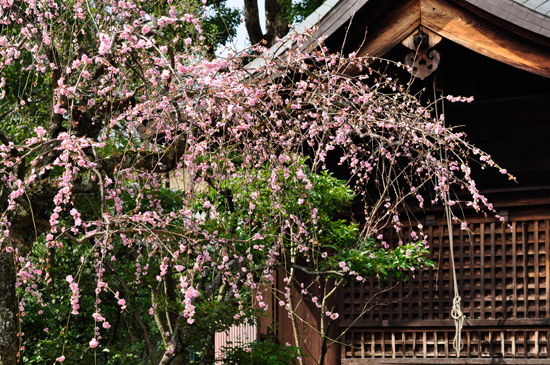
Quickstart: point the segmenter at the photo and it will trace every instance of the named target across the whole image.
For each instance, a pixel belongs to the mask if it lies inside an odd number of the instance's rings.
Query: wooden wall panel
[[[509,224],[487,220],[469,224],[469,231],[461,230],[459,224],[453,227],[455,265],[464,314],[467,318],[463,330],[464,347],[459,357],[476,358],[548,359],[548,340],[550,328],[549,291],[549,240],[550,220],[546,217],[537,218],[526,220],[517,217]],[[452,345],[454,334],[454,322],[450,316],[453,293],[449,240],[446,224],[442,224],[424,228],[436,267],[412,271],[408,283],[390,282],[383,284],[371,277],[368,282],[345,288],[340,302],[341,328],[351,326],[344,339],[341,354],[343,359],[364,358],[421,358],[432,359],[457,357]],[[393,247],[409,239],[410,229],[404,228],[400,237],[392,230],[384,230],[384,240]]]

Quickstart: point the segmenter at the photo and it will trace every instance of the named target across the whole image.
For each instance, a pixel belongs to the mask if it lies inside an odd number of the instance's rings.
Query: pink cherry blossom
[[[100,43],[98,51],[99,51],[99,54],[103,55],[109,53],[111,48],[111,37],[108,35],[104,33],[100,33],[99,35]]]
[[[89,344],[91,348],[95,348],[98,347],[99,343],[96,338],[93,338],[89,343]]]

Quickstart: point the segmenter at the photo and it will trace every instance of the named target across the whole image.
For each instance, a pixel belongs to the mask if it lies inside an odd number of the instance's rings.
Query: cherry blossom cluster
[[[244,318],[251,304],[244,300],[251,291],[258,308],[269,309],[259,288],[274,283],[276,270],[285,269],[284,288],[277,288],[278,303],[292,316],[295,309],[292,298],[295,289],[314,303],[326,317],[336,321],[340,315],[306,283],[296,281],[295,269],[353,282],[363,282],[370,273],[361,271],[351,257],[339,257],[346,249],[332,249],[324,240],[330,229],[323,215],[332,209],[318,199],[320,192],[334,193],[338,189],[323,186],[326,171],[337,171],[360,219],[362,226],[354,242],[364,251],[360,259],[375,263],[382,257],[402,258],[411,272],[419,268],[428,242],[421,226],[405,238],[403,211],[446,203],[457,212],[462,208],[495,212],[472,178],[472,168],[490,167],[513,178],[487,155],[466,141],[464,134],[452,127],[409,92],[408,87],[370,67],[370,59],[328,53],[321,40],[312,47],[304,46],[312,41],[308,35],[289,37],[293,45],[277,57],[261,46],[223,59],[207,59],[199,15],[182,13],[172,5],[166,14],[150,14],[144,2],[97,0],[91,9],[84,1],[67,2],[45,1],[3,2],[0,23],[7,27],[0,39],[0,87],[5,95],[10,67],[20,64],[35,86],[46,84],[54,90],[45,102],[51,112],[46,120],[28,120],[32,106],[39,98],[32,87],[21,92],[14,114],[32,126],[33,135],[23,140],[0,145],[0,182],[7,193],[6,206],[0,216],[2,250],[17,253],[19,286],[40,300],[37,285],[49,279],[44,262],[30,262],[11,229],[21,210],[29,210],[36,228],[35,244],[44,244],[49,250],[64,250],[64,242],[88,246],[80,266],[66,276],[72,315],[79,315],[79,279],[84,269],[94,273],[96,292],[93,331],[89,345],[93,349],[101,345],[101,333],[111,327],[102,314],[101,296],[113,295],[120,311],[134,310],[125,295],[151,275],[156,282],[177,281],[183,312],[179,314],[186,326],[194,325],[197,306],[206,299],[236,302],[235,320]],[[131,252],[136,277],[124,287],[115,274],[123,252]],[[382,227],[391,227],[400,239],[399,247],[389,247],[379,232]],[[446,102],[471,102],[470,98],[448,96]],[[452,217],[465,230],[469,226],[458,214]],[[73,37],[66,32],[67,16],[71,18]],[[93,44],[80,44],[85,35],[93,38]],[[176,344],[173,340],[166,353],[173,354]],[[154,316],[158,303],[151,303],[150,314]],[[253,53],[258,60],[244,67]],[[351,77],[345,70],[357,70]]]

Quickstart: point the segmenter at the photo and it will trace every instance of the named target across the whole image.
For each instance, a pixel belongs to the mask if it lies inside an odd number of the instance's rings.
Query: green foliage
[[[399,280],[405,280],[411,271],[417,270],[423,266],[434,266],[433,262],[424,258],[428,251],[420,240],[403,244],[393,249],[383,247],[380,242],[372,238],[361,238],[358,225],[337,217],[346,216],[354,197],[352,190],[347,186],[345,181],[339,180],[327,172],[311,173],[303,159],[301,171],[289,171],[279,173],[278,179],[285,182],[282,188],[272,186],[273,173],[266,169],[256,171],[256,186],[245,185],[236,173],[235,178],[227,180],[219,190],[211,189],[206,193],[208,200],[214,203],[220,216],[216,219],[205,220],[205,226],[210,231],[225,234],[226,238],[249,242],[251,244],[235,245],[235,250],[240,253],[253,252],[253,262],[262,263],[267,252],[282,242],[281,252],[290,251],[300,245],[296,238],[289,236],[289,230],[306,230],[302,237],[303,241],[301,245],[310,247],[312,265],[322,271],[329,273],[329,277],[342,276],[342,268],[339,263],[345,263],[350,272],[356,273],[348,278],[353,281],[355,275],[364,278],[374,275],[384,279],[391,276]],[[262,236],[261,247],[254,245],[251,239],[256,233]],[[295,216],[304,224],[296,226],[289,222],[289,217]],[[230,207],[227,197],[217,191],[230,191],[233,203]],[[311,184],[309,187],[297,176],[303,172]],[[198,205],[197,210],[206,215],[207,210]],[[281,237],[281,226],[287,226],[286,233]],[[326,252],[331,252],[325,259],[322,255]],[[282,190],[274,194],[273,188]]]
[[[42,295],[45,305],[40,304],[33,298],[26,301],[23,321],[24,343],[23,359],[26,364],[52,364],[62,352],[68,364],[95,363],[108,365],[137,364],[145,364],[145,340],[131,310],[121,311],[111,292],[103,292],[99,295],[102,309],[101,314],[112,324],[109,330],[102,329],[103,338],[99,347],[94,350],[89,347],[89,342],[94,333],[94,322],[90,320],[96,310],[95,275],[90,263],[82,266],[80,258],[95,251],[91,244],[75,245],[68,241],[64,241],[63,249],[53,251],[55,256],[45,248],[45,244],[33,245],[31,255],[36,260],[47,260],[50,264],[48,270],[51,281],[49,285],[39,284],[37,291]],[[153,318],[146,313],[152,304],[150,291],[142,288],[133,293],[133,297],[151,336],[155,339],[157,350],[162,351],[162,338]],[[79,281],[80,297],[80,307],[78,316],[71,315],[70,290],[65,278],[69,267],[80,271]],[[129,260],[118,260],[117,273],[129,283],[135,280],[135,268],[129,256]],[[116,282],[107,271],[104,279],[112,283]],[[112,284],[111,290],[123,292],[122,288]],[[125,252],[120,252],[122,259]],[[24,293],[20,290],[21,298]]]
[[[208,8],[207,16],[204,20],[203,28],[211,38],[212,43],[217,46],[224,46],[231,38],[236,36],[237,29],[241,22],[242,12],[241,10],[227,6],[227,0],[212,0],[207,2]]]
[[[297,358],[304,355],[301,354],[301,349],[293,346],[286,346],[280,345],[272,340],[266,340],[264,341],[255,341],[246,345],[236,346],[232,346],[224,348],[225,359],[223,361],[223,365],[293,365],[298,363]]]
[[[0,130],[8,139],[16,144],[21,142],[33,134],[33,129],[38,126],[44,126],[49,118],[49,113],[47,105],[52,96],[52,90],[49,77],[44,77],[36,78],[34,72],[22,67],[30,61],[29,55],[23,54],[23,58],[21,62],[14,62],[9,67],[5,67],[2,72],[2,78],[5,82],[5,93],[2,97],[2,102],[0,106]],[[28,107],[21,107],[23,104]]]
[[[297,1],[293,1],[292,6],[290,13],[290,20],[289,18],[291,24],[298,24],[303,21],[320,6],[324,3],[324,0],[299,0]]]
[[[346,263],[346,267],[364,277],[369,276],[377,276],[383,280],[390,276],[398,280],[407,280],[409,272],[420,269],[422,266],[433,267],[435,263],[425,258],[429,252],[421,242],[414,242],[403,244],[392,250],[377,246],[376,241],[372,239],[367,239],[357,242],[357,245],[350,247],[345,247],[333,245],[325,245],[334,249],[335,254],[329,257],[330,267],[335,267],[342,263]]]

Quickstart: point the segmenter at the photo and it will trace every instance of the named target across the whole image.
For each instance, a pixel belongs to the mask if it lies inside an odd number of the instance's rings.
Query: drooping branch
[[[158,152],[132,151],[113,155],[98,162],[103,170],[111,176],[117,171],[132,168],[151,172],[162,173],[172,172],[177,166],[178,162],[183,154],[186,141],[184,137],[180,137],[175,142],[163,151]]]
[[[310,268],[299,265],[293,262],[282,261],[284,262],[278,262],[272,265],[263,265],[255,267],[254,270],[255,272],[260,273],[267,269],[285,268],[285,270],[295,269],[303,272],[306,274],[313,276],[337,276],[342,277],[346,275],[343,271],[331,270],[322,271],[314,270]]]

